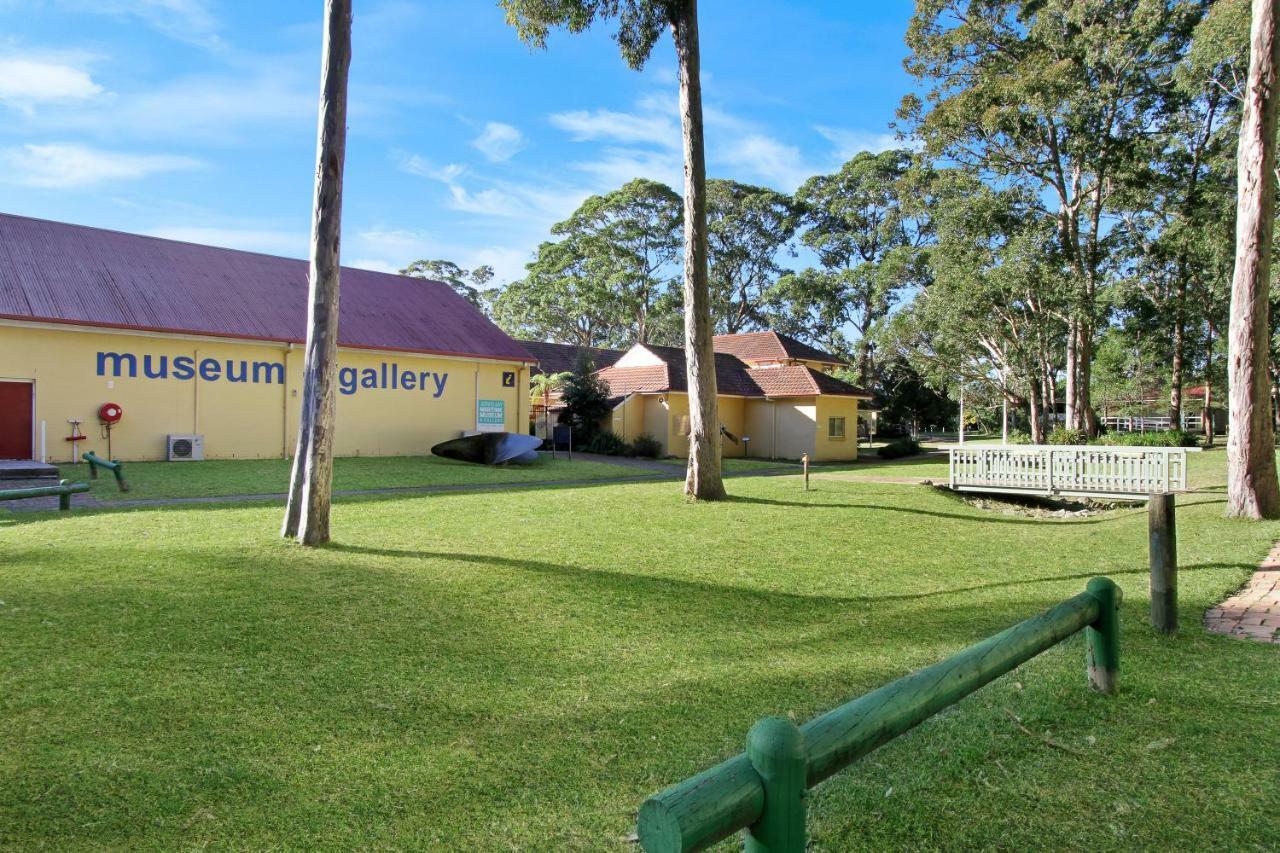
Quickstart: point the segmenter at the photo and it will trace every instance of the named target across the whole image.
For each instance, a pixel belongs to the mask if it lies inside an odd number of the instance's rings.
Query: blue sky
[[[296,257],[305,257],[313,172],[322,2],[199,0],[0,0],[0,211]],[[665,37],[641,74],[626,68],[607,29],[575,36],[556,35],[547,51],[532,52],[520,43],[490,0],[356,0],[342,252],[344,265],[394,270],[417,258],[447,258],[468,267],[490,263],[503,281],[518,276],[552,223],[566,217],[585,198],[641,175],[681,186],[673,47]],[[700,6],[709,174],[791,190],[808,175],[833,170],[860,149],[880,150],[893,144],[889,123],[910,81],[901,67],[910,0],[795,0],[702,0]]]

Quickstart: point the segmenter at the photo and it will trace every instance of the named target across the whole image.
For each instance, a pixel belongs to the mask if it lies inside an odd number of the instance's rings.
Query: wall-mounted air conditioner
[[[198,461],[204,459],[203,435],[188,435],[170,434],[167,438],[167,457],[169,461]]]

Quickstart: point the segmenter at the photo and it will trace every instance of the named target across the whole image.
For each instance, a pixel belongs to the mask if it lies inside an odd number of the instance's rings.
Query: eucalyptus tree
[[[526,277],[489,293],[488,307],[493,320],[512,337],[536,340],[549,340],[586,346],[618,346],[626,343],[617,324],[614,299],[605,283],[592,275],[586,259],[569,242],[542,242],[533,262],[528,265]]]
[[[1090,367],[1095,336],[1106,317],[1105,290],[1115,263],[1115,183],[1132,172],[1145,153],[1140,145],[1175,67],[1186,50],[1186,37],[1201,11],[1201,4],[1170,0],[1112,0],[1095,3],[1053,0],[1031,3],[1019,0],[920,0],[907,30],[907,70],[923,84],[924,95],[906,95],[898,112],[930,155],[970,169],[995,183],[1025,186],[1039,203],[1031,214],[1053,223],[1057,251],[1072,292],[1067,314],[1066,357],[1066,413],[1068,428],[1097,429],[1090,398]]]
[[[401,275],[444,282],[478,308],[482,310],[486,309],[485,299],[482,292],[495,275],[492,266],[483,265],[471,270],[465,269],[453,262],[439,259],[429,260],[417,260],[400,270]]]
[[[568,219],[553,226],[552,231],[583,266],[585,273],[601,286],[595,289],[608,294],[615,329],[613,335],[630,343],[674,344],[678,341],[677,323],[679,298],[675,291],[680,259],[681,197],[661,182],[639,178],[610,193],[589,197]]]
[[[937,180],[944,185],[933,203],[936,242],[929,252],[930,286],[894,317],[885,337],[895,355],[905,359],[932,387],[945,391],[961,383],[983,387],[1016,407],[1026,407],[1034,441],[1042,441],[1045,415],[1052,411],[1064,327],[1063,312],[1068,295],[1061,282],[1050,223],[1030,214],[1037,202],[1027,190],[992,188],[965,173],[942,173]]]
[[[310,245],[308,315],[298,436],[293,461],[282,534],[286,538],[295,538],[304,545],[320,545],[329,540],[336,396],[342,187],[345,155],[348,74],[351,56],[351,0],[326,0],[324,9],[321,86],[317,138],[317,159]]]
[[[1238,152],[1236,253],[1230,305],[1229,354],[1228,515],[1255,519],[1280,517],[1280,485],[1277,481],[1270,389],[1270,284],[1276,192],[1277,66],[1280,62],[1280,35],[1277,31],[1278,4],[1273,0],[1254,0],[1252,7],[1249,67],[1240,127]]]
[[[625,61],[635,70],[643,67],[664,30],[671,29],[676,54],[684,163],[684,205],[683,310],[690,430],[685,494],[692,499],[713,500],[725,497],[721,471],[721,444],[718,419],[712,321],[708,282],[705,162],[697,0],[500,0],[509,21],[526,43],[544,48],[551,28],[564,28],[573,33],[584,31],[597,21],[616,19],[618,26],[615,37]]]
[[[757,329],[767,325],[766,298],[768,291],[783,272],[778,260],[788,249],[798,225],[797,211],[790,196],[768,188],[721,179],[707,181],[707,225],[709,260],[709,279],[713,318],[717,332],[731,334]]]
[[[856,344],[859,384],[873,384],[870,341],[875,325],[887,316],[906,288],[924,283],[923,248],[929,237],[924,217],[911,214],[914,207],[904,196],[912,176],[912,157],[908,151],[894,150],[876,154],[861,151],[835,174],[812,177],[796,192],[796,205],[801,211],[803,230],[800,241],[817,255],[820,265],[783,276],[769,295],[775,320],[780,329],[821,342],[838,350],[844,349],[842,328],[851,327],[860,334]]]

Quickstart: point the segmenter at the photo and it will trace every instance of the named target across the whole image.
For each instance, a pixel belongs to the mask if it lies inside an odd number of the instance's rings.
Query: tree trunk
[[[1044,444],[1044,430],[1041,418],[1041,393],[1036,384],[1033,380],[1028,398],[1029,408],[1029,425],[1032,444]]]
[[[1274,218],[1276,107],[1276,66],[1280,59],[1280,45],[1276,31],[1277,0],[1253,0],[1248,81],[1240,129],[1238,157],[1236,249],[1228,337],[1228,374],[1230,423],[1228,439],[1228,515],[1255,519],[1280,517],[1280,485],[1277,481],[1271,414],[1269,364],[1269,281]]]
[[[706,224],[705,164],[700,76],[700,54],[697,15],[697,0],[684,0],[673,13],[672,28],[678,61],[679,95],[684,157],[684,321],[690,427],[688,468],[685,486],[685,496],[699,500],[714,500],[726,497],[721,474],[721,443],[717,407],[717,392],[713,346],[713,332],[708,285],[708,262]]]
[[[1077,384],[1079,379],[1078,322],[1073,318],[1068,324],[1066,347],[1065,388],[1065,414],[1064,425],[1066,429],[1074,430],[1079,428],[1079,415],[1076,407],[1077,399]],[[1057,412],[1050,412],[1051,417]]]
[[[1093,345],[1094,327],[1091,321],[1083,320],[1078,323],[1078,340],[1076,346],[1077,374],[1076,381],[1076,418],[1079,425],[1075,428],[1082,430],[1090,437],[1095,437],[1098,433],[1098,425],[1096,415],[1091,404],[1092,349]]]
[[[342,184],[345,153],[347,83],[351,54],[351,0],[326,0],[317,147],[317,159],[310,255],[308,319],[299,428],[282,535],[309,546],[328,542],[332,476],[332,451],[335,414],[335,392],[339,299],[339,276]]]
[[[1202,413],[1202,424],[1206,447],[1213,447],[1215,442],[1215,428],[1212,411],[1212,394],[1213,334],[1211,327],[1206,334],[1204,382],[1204,397]]]
[[[1185,350],[1185,325],[1179,308],[1173,327],[1171,382],[1169,414],[1172,429],[1180,430],[1182,426],[1183,395]]]

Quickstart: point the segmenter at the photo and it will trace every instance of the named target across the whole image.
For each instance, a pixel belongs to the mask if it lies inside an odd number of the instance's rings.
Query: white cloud
[[[906,147],[906,143],[897,139],[893,133],[856,129],[836,128],[819,125],[813,129],[834,145],[837,155],[843,160],[847,160],[864,151],[878,153],[895,148]]]
[[[467,187],[462,180],[471,176],[463,166],[456,164],[437,167],[417,155],[400,154],[397,163],[403,171],[443,183],[449,191],[448,206],[455,210],[491,218],[520,219],[547,226],[571,213],[590,192],[577,187],[540,186],[535,184],[485,179],[486,186],[481,188]]]
[[[103,93],[103,87],[94,82],[89,74],[81,69],[65,63],[32,57],[11,56],[0,58],[0,102],[15,106],[29,111],[35,104],[84,101]]]
[[[65,188],[88,186],[104,182],[137,179],[156,173],[199,168],[203,163],[193,158],[170,155],[145,155],[108,151],[75,144],[55,143],[43,145],[29,144],[0,149],[0,162],[9,181],[32,187]]]
[[[508,124],[497,122],[488,122],[480,136],[472,141],[472,145],[484,154],[487,159],[493,162],[505,162],[525,147],[524,138],[518,129]]]
[[[605,150],[600,158],[572,163],[573,168],[594,178],[592,184],[600,191],[612,190],[633,179],[642,177],[662,182],[681,193],[683,182],[683,157],[677,152],[618,148]]]
[[[218,33],[220,23],[206,0],[61,0],[60,5],[76,12],[133,18],[175,40],[216,51],[226,50],[228,46]]]
[[[166,225],[146,231],[151,236],[225,248],[295,257],[305,257],[308,245],[308,234],[276,229],[264,229]]]
[[[367,270],[386,273],[397,274],[402,267],[398,267],[392,263],[381,259],[357,258],[343,265],[359,269]]]
[[[641,102],[641,111],[637,113],[626,113],[606,110],[562,112],[551,115],[549,120],[556,127],[567,132],[574,141],[593,141],[604,140],[629,144],[651,144],[679,150],[682,141],[678,125],[667,112],[663,111],[655,100],[647,99]]]
[[[773,182],[777,188],[791,192],[816,171],[804,163],[803,157],[797,147],[785,144],[771,137],[756,132],[729,141],[727,145],[719,146],[713,152],[717,159],[760,178]]]
[[[351,241],[376,258],[353,261],[351,266],[395,273],[417,259],[448,259],[468,270],[487,264],[495,269],[494,283],[504,283],[523,277],[525,264],[532,258],[529,249],[499,245],[459,245],[456,239],[442,241],[430,233],[410,229],[376,228],[356,232]]]

